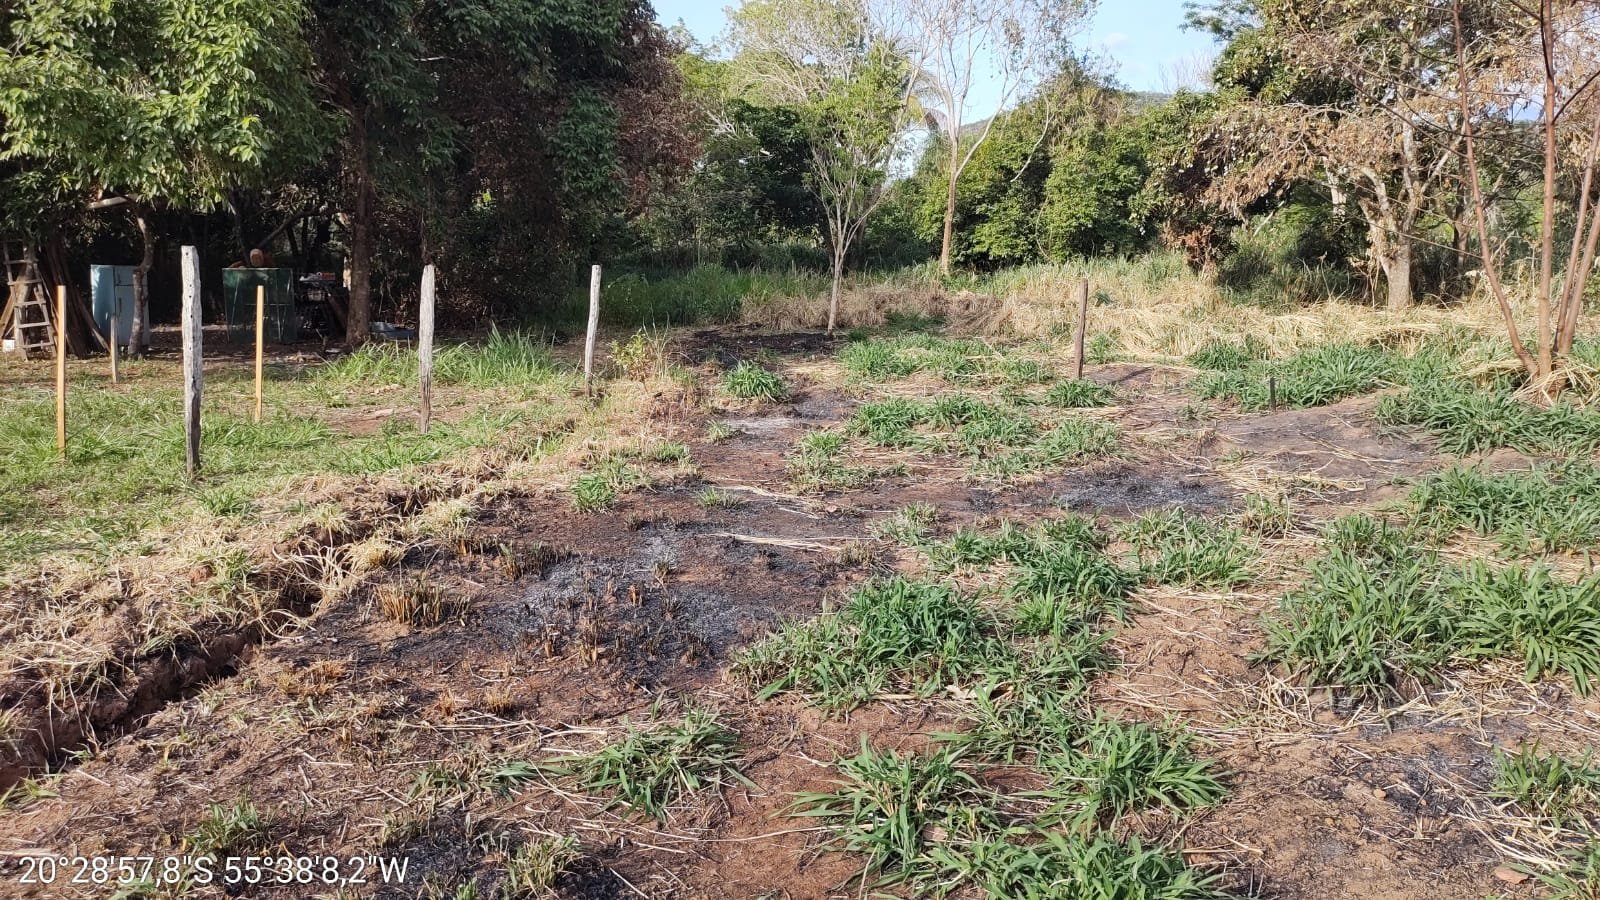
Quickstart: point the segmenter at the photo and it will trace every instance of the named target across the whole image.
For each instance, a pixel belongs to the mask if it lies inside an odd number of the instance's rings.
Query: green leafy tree
[[[668,192],[641,228],[654,248],[674,254],[686,252],[696,265],[710,258],[736,267],[756,260],[765,248],[795,240],[815,244],[823,230],[821,210],[806,181],[811,158],[808,139],[799,115],[792,108],[754,103],[736,93],[731,65],[692,47],[678,56],[677,65],[684,74],[685,96],[701,151],[690,175]]]
[[[732,39],[739,52],[734,62],[742,84],[754,99],[792,109],[804,127],[811,155],[808,182],[823,209],[832,273],[828,329],[835,329],[847,256],[888,193],[890,168],[902,149],[902,139],[911,120],[912,73],[906,62],[871,24],[866,4],[857,0],[749,0],[732,14]]]
[[[976,91],[980,88],[1002,110],[1032,91],[1042,78],[1055,69],[1069,39],[1094,10],[1093,0],[885,0],[874,9],[884,31],[906,48],[916,72],[916,94],[945,154],[944,176],[945,196],[939,263],[941,274],[949,276],[954,250],[960,177],[994,133],[998,115],[969,125]],[[1009,206],[1017,207],[1019,198],[1013,198]]]
[[[628,214],[639,213],[663,172],[687,165],[693,143],[676,113],[681,75],[672,65],[673,47],[643,0],[314,0],[314,41],[328,95],[344,128],[338,154],[352,277],[348,341],[364,341],[370,324],[374,260],[379,240],[410,240],[410,256],[442,254],[446,279],[488,297],[526,297],[531,280],[581,256],[598,258]]]
[[[1101,124],[1073,135],[1055,154],[1051,174],[1044,187],[1044,204],[1040,214],[1044,247],[1052,259],[1103,254],[1129,254],[1144,247],[1151,236],[1147,217],[1132,203],[1145,184],[1149,174],[1142,123],[1138,119]]]
[[[148,340],[148,276],[155,257],[150,211],[158,205],[205,210],[221,204],[232,190],[263,184],[293,170],[314,155],[323,122],[312,88],[310,55],[303,35],[304,6],[283,0],[122,0],[18,0],[5,11],[12,39],[0,59],[0,116],[4,117],[3,157],[41,164],[71,190],[127,198],[144,243],[135,283],[134,352],[142,352]]]

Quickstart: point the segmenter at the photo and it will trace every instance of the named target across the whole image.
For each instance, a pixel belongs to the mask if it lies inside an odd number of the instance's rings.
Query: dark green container
[[[298,342],[299,336],[299,322],[295,308],[291,270],[282,268],[259,269],[247,268],[223,269],[224,305],[230,343],[253,343],[255,338],[256,295],[258,286],[265,286],[265,336],[268,343],[281,344]]]

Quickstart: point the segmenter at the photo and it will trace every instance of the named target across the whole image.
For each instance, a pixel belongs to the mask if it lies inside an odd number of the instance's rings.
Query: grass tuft
[[[1187,737],[1166,734],[1146,725],[1101,717],[1083,731],[1080,741],[1067,752],[1042,759],[1041,767],[1051,778],[1052,786],[1067,795],[1057,802],[1051,814],[1064,817],[1075,829],[1112,829],[1125,815],[1160,806],[1175,815],[1218,804],[1226,793],[1210,762],[1191,755]]]
[[[1043,402],[1050,406],[1066,409],[1107,407],[1115,403],[1115,394],[1110,387],[1086,380],[1065,380],[1054,385],[1043,397]]]
[[[1552,820],[1560,826],[1585,823],[1589,817],[1600,817],[1600,766],[1596,766],[1592,749],[1576,760],[1543,751],[1535,745],[1522,745],[1515,753],[1496,748],[1495,754],[1495,774],[1490,796],[1517,804],[1527,814]]]
[[[1416,383],[1410,390],[1382,398],[1375,413],[1380,423],[1424,427],[1436,435],[1444,452],[1460,455],[1474,454],[1509,447],[1528,453],[1591,453],[1600,447],[1600,409],[1579,407],[1567,400],[1548,408],[1535,407],[1516,398],[1505,384],[1485,390],[1467,382],[1448,378]]]
[[[264,852],[269,846],[270,819],[265,815],[246,797],[242,796],[230,804],[209,804],[204,815],[192,831],[185,836],[183,844],[185,850],[196,855],[217,857],[238,856]]]
[[[870,583],[856,590],[845,608],[828,612],[810,622],[791,625],[740,653],[732,674],[756,692],[759,700],[789,691],[800,692],[826,710],[847,710],[891,689],[926,696],[974,672],[996,651],[992,619],[971,599],[944,585],[897,579]]]
[[[1147,583],[1191,587],[1227,588],[1249,580],[1257,551],[1248,544],[1240,530],[1217,522],[1194,517],[1178,509],[1151,511],[1124,525],[1118,535],[1130,544],[1140,578]]]
[[[1158,847],[1147,847],[1136,837],[1123,844],[1105,833],[1089,837],[1052,831],[1043,833],[1039,841],[1027,843],[1008,837],[976,842],[956,849],[932,854],[948,873],[949,881],[972,881],[990,897],[1012,900],[1063,900],[1067,898],[1095,898],[1099,900],[1223,900],[1227,895],[1217,886],[1217,877],[1204,875],[1188,867],[1181,855]]]
[[[789,388],[780,376],[758,365],[742,361],[724,375],[723,387],[729,395],[739,399],[779,402],[788,398],[790,394]]]
[[[546,771],[574,777],[584,790],[611,795],[613,801],[664,822],[670,809],[686,797],[733,780],[748,783],[738,772],[739,745],[737,736],[723,725],[713,711],[693,707],[681,719],[638,724],[626,722],[622,738],[593,753],[566,762],[543,764]]]
[[[1425,479],[1411,492],[1410,501],[1415,518],[1443,530],[1468,529],[1482,535],[1496,537],[1506,549],[1556,552],[1586,549],[1600,543],[1600,467],[1584,462],[1569,462],[1550,467],[1538,467],[1526,472],[1490,473],[1478,468],[1453,468]]]
[[[863,735],[860,753],[835,763],[843,777],[834,791],[799,794],[791,814],[821,820],[832,834],[828,846],[865,855],[862,883],[883,886],[902,882],[923,883],[930,873],[929,850],[936,845],[969,841],[995,829],[993,799],[959,763],[960,753],[949,748],[919,755],[872,749]]]
[[[504,872],[500,887],[500,896],[509,900],[516,900],[548,897],[563,874],[567,873],[583,856],[576,839],[562,835],[524,844],[508,856],[504,863]]]

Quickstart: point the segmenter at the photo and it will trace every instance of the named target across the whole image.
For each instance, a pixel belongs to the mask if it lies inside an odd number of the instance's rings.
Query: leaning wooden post
[[[593,395],[593,364],[599,320],[602,267],[596,263],[591,269],[590,301],[584,359],[585,390],[587,395]]]
[[[67,289],[65,285],[58,285],[57,291],[56,334],[56,425],[58,450],[65,459],[67,455],[66,406],[67,376],[66,361],[68,348],[67,309]]]
[[[430,428],[431,416],[433,361],[433,344],[435,325],[435,289],[436,278],[434,265],[428,264],[423,271],[418,329],[418,354],[421,403],[419,430],[425,435]]]
[[[111,381],[114,385],[120,383],[119,340],[120,320],[120,298],[114,298],[109,318],[109,346]]]
[[[263,410],[264,339],[265,311],[265,285],[258,285],[256,295],[255,338],[255,393],[254,422],[259,424],[262,418]]]
[[[201,467],[201,403],[203,384],[202,358],[203,354],[201,295],[198,249],[185,245],[182,249],[182,273],[183,293],[181,322],[182,326],[185,436],[186,440],[186,466],[190,478],[197,477]]]
[[[1082,380],[1084,373],[1085,344],[1089,301],[1089,281],[1086,279],[1081,282],[1080,288],[1079,305],[1074,345],[1074,378]]]

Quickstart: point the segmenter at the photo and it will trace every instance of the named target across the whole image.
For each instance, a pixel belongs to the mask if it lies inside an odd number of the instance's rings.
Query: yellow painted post
[[[67,386],[66,363],[68,345],[67,318],[67,287],[60,284],[57,288],[56,355],[56,409],[58,450],[65,459],[67,455],[66,410],[66,396]]]
[[[254,422],[261,423],[263,409],[264,332],[265,304],[265,285],[258,285],[256,297],[255,342],[255,395]]]

